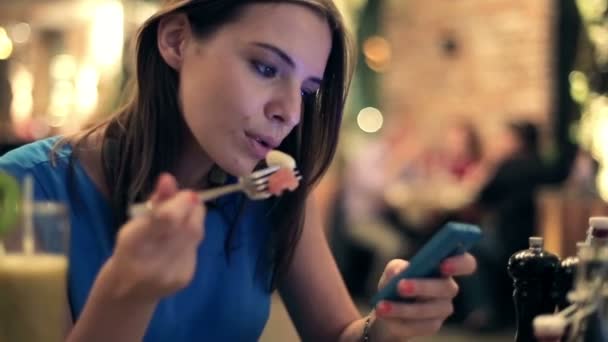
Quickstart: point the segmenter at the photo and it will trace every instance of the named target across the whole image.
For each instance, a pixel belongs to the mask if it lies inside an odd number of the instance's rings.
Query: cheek
[[[204,115],[205,101],[205,96],[197,96],[196,92],[192,92],[193,88],[185,81],[180,88],[180,97],[181,109],[185,120],[189,127],[194,131],[199,127],[205,125],[206,116]]]
[[[224,92],[221,108],[225,119],[232,121],[230,126],[237,127],[251,127],[259,126],[260,121],[264,115],[264,96],[261,91],[254,82],[249,82],[245,79],[235,84]]]
[[[253,125],[254,118],[253,111],[248,111],[248,106],[243,97],[236,94],[234,87],[230,93],[218,91],[220,87],[206,91],[202,91],[198,88],[193,89],[188,87],[187,82],[184,82],[184,88],[182,92],[182,99],[183,103],[182,108],[185,122],[196,139],[206,149],[214,149],[215,144],[226,145],[233,145],[226,140],[232,140],[237,138],[244,133],[241,133]]]
[[[250,73],[247,67],[235,61],[230,61],[230,67],[223,66],[203,75],[194,73],[184,73],[180,86],[180,92],[185,120],[197,136],[202,134],[200,130],[205,130],[206,135],[211,136],[241,134],[242,130],[254,127],[259,129],[264,116],[264,104],[267,96],[264,89]],[[210,130],[204,127],[214,127]],[[229,63],[226,59],[223,63]]]

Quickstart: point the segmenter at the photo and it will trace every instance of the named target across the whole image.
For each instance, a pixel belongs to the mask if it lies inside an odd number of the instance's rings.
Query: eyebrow
[[[270,51],[277,55],[286,63],[292,68],[295,68],[295,64],[293,60],[286,52],[275,46],[271,44],[259,42],[255,42],[253,45]],[[309,80],[320,85],[322,84],[322,80],[320,78],[316,77],[310,77]]]

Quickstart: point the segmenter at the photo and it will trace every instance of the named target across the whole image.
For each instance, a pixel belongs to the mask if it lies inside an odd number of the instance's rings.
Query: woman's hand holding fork
[[[118,297],[130,297],[135,296],[147,300],[159,299],[186,287],[192,279],[196,266],[197,250],[204,237],[204,218],[207,210],[194,191],[179,191],[175,180],[171,175],[163,174],[159,178],[150,202],[154,209],[146,215],[134,217],[121,228],[117,236],[115,251],[106,266],[111,268],[117,281],[116,291]]]
[[[102,267],[94,283],[87,302],[77,324],[70,333],[68,341],[108,341],[104,336],[111,330],[120,331],[121,341],[141,341],[158,304],[161,299],[187,286],[192,280],[196,266],[198,247],[204,237],[204,227],[205,207],[193,191],[179,191],[175,179],[166,173],[159,177],[156,187],[150,200],[153,208],[148,214],[135,217],[121,227],[117,235],[113,254]]]

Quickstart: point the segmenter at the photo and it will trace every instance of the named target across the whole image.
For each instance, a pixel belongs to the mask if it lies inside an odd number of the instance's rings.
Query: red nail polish
[[[377,309],[376,309],[379,314],[384,315],[389,313],[392,309],[392,308],[391,304],[385,301],[383,301],[378,304]]]
[[[411,295],[414,294],[415,290],[415,286],[413,282],[411,281],[401,281],[401,284],[400,282],[399,286],[403,294],[407,295]]]
[[[444,275],[449,275],[453,274],[454,270],[454,267],[452,263],[450,262],[444,262],[441,267],[441,270]]]

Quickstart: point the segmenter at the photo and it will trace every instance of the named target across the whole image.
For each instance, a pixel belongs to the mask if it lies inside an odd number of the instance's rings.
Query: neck
[[[201,189],[208,186],[207,181],[208,175],[214,163],[200,147],[189,131],[182,134],[186,138],[183,144],[184,148],[182,149],[175,165],[169,172],[175,177],[180,187],[192,189]],[[75,153],[89,176],[104,195],[109,197],[109,189],[106,187],[101,160],[101,149],[103,137],[106,127],[102,127],[90,135]]]
[[[180,187],[194,189],[200,189],[208,186],[208,176],[214,164],[211,159],[195,140],[193,136],[188,132],[182,149],[176,163],[175,167],[170,171],[177,180]]]

